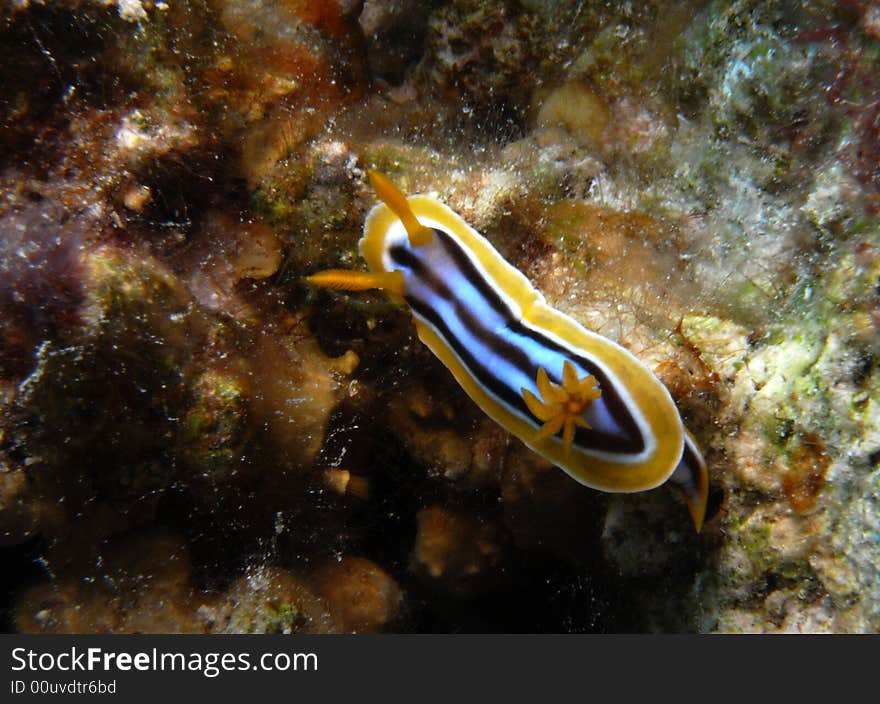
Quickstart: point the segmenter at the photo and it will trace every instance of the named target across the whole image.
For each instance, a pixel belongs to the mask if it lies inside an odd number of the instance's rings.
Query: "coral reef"
[[[370,561],[351,557],[304,578],[278,567],[254,566],[222,592],[212,593],[198,589],[193,578],[190,553],[185,542],[175,535],[160,531],[149,531],[135,537],[115,540],[94,556],[93,561],[62,571],[52,584],[39,584],[24,591],[16,607],[16,624],[21,631],[50,633],[119,632],[163,633],[322,633],[344,631],[364,632],[383,628],[397,616],[402,596],[396,582]]]
[[[15,620],[18,628],[23,632],[74,633],[144,632],[148,633],[204,631],[196,618],[191,581],[191,570],[187,546],[174,536],[163,532],[146,532],[133,538],[121,540],[98,551],[90,559],[61,572],[53,582],[35,585],[23,592],[16,606]]]
[[[876,2],[725,0],[617,3],[534,0],[420,2],[376,0],[218,0],[202,4],[146,0],[0,0],[0,374],[0,592],[4,629],[34,632],[248,632],[511,631],[876,632],[880,627],[880,38]],[[485,418],[417,338],[406,308],[380,294],[315,291],[303,279],[318,269],[362,267],[357,242],[374,197],[363,177],[370,168],[384,171],[407,192],[434,192],[481,232],[560,309],[631,350],[665,382],[708,461],[711,486],[706,526],[695,535],[681,499],[666,488],[633,495],[604,495],[581,486]]]
[[[354,632],[371,632],[391,628],[400,613],[404,596],[396,581],[373,562],[359,557],[346,556],[340,560],[331,562],[317,570],[313,576],[318,592],[327,602],[332,613],[336,614],[342,625],[343,630]]]
[[[434,505],[421,511],[417,515],[418,526],[412,558],[414,570],[433,582],[440,589],[460,595],[471,595],[490,588],[503,575],[499,569],[503,561],[502,550],[496,525]]]

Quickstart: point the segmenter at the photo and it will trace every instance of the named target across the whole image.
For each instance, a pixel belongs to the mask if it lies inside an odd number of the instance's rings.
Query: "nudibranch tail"
[[[365,272],[337,269],[327,269],[306,277],[306,281],[314,285],[335,290],[356,291],[364,291],[374,289],[383,289],[402,296],[404,289],[404,278],[400,271],[384,272]]]
[[[704,522],[706,512],[708,495],[708,471],[706,463],[699,450],[693,437],[689,431],[685,430],[685,446],[680,462],[670,477],[668,481],[679,489],[683,494],[690,514],[696,530],[699,534]]]
[[[377,195],[397,216],[403,224],[408,236],[410,245],[414,247],[424,246],[430,242],[433,236],[432,230],[420,223],[410,207],[404,194],[385,176],[379,172],[369,169],[368,176],[371,185]]]

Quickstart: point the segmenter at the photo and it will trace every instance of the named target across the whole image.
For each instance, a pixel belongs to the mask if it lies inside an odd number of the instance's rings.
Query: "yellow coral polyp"
[[[586,428],[591,427],[582,416],[592,403],[602,395],[596,378],[590,374],[579,380],[573,363],[566,360],[563,366],[562,385],[557,385],[550,381],[545,369],[539,366],[536,377],[536,385],[543,401],[526,388],[521,388],[521,393],[530,412],[543,423],[535,438],[536,442],[555,435],[562,429],[565,452],[570,452],[574,438],[575,426]]]

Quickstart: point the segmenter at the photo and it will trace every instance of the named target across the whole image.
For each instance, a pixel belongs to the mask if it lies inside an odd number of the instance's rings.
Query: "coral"
[[[498,567],[503,558],[503,547],[497,526],[465,514],[457,513],[439,506],[433,506],[420,511],[417,517],[418,525],[415,544],[412,554],[412,568],[438,589],[460,595],[471,595],[485,591],[495,585],[500,578]]]
[[[394,619],[400,607],[401,593],[395,582],[371,562],[358,558],[344,558],[341,563],[318,570],[313,580],[305,580],[286,570],[270,566],[253,566],[220,594],[199,592],[193,582],[190,552],[180,537],[162,532],[148,532],[138,536],[114,541],[99,552],[91,563],[66,569],[50,581],[31,587],[20,596],[16,605],[16,624],[22,632],[67,633],[103,632],[112,633],[295,633],[378,630]]]
[[[205,216],[205,222],[187,255],[187,269],[192,272],[189,277],[188,286],[198,302],[207,310],[219,310],[246,320],[255,316],[236,295],[235,288],[244,279],[260,280],[268,278],[276,272],[282,260],[281,246],[274,232],[260,222],[237,222],[229,213],[211,212]]]
[[[719,567],[720,629],[773,630],[782,629],[867,630],[876,612],[877,592],[858,577],[868,555],[877,553],[873,541],[867,540],[848,556],[831,550],[842,525],[852,526],[853,510],[860,511],[865,496],[870,503],[873,490],[866,487],[860,499],[858,488],[870,480],[871,452],[878,442],[865,413],[870,417],[876,386],[874,370],[866,377],[860,365],[857,349],[844,347],[840,341],[846,330],[845,318],[831,317],[824,328],[796,323],[770,340],[749,355],[746,364],[737,372],[731,397],[733,413],[749,410],[729,448],[734,462],[727,483],[731,494],[724,521],[731,540],[722,548]],[[768,579],[775,579],[801,592],[804,613],[821,604],[824,616],[819,619],[802,615],[789,600],[786,614],[770,614],[770,604],[758,601]],[[757,620],[745,625],[728,617],[745,609]]]
[[[544,241],[556,250],[536,268],[532,278],[550,301],[594,330],[623,344],[652,366],[681,405],[692,404],[699,392],[707,392],[706,402],[711,403],[721,390],[714,386],[711,371],[701,364],[697,352],[686,344],[687,332],[681,328],[692,308],[687,289],[691,263],[680,255],[684,230],[683,222],[658,218],[635,210],[624,212],[581,200],[563,199],[539,210],[540,233]],[[677,339],[671,331],[680,332]]]
[[[537,63],[541,54],[541,25],[534,15],[520,11],[514,3],[505,2],[496,7],[486,5],[474,0],[456,0],[429,17],[425,56],[417,69],[431,84],[454,95],[471,109],[501,125],[506,118],[516,124],[524,121],[530,97],[537,77],[531,72],[522,72],[522,66]]]
[[[367,60],[371,75],[393,84],[401,84],[407,71],[420,59],[424,51],[424,43],[428,28],[428,20],[432,4],[416,0],[393,1],[383,0],[365,0],[358,21],[365,37]]]
[[[11,409],[11,443],[15,455],[22,458],[46,510],[41,511],[41,528],[44,534],[60,540],[82,540],[94,530],[100,534],[148,517],[160,491],[170,483],[174,470],[165,457],[167,447],[163,438],[175,428],[174,414],[181,404],[185,386],[180,374],[190,360],[199,338],[199,317],[189,307],[190,297],[166,268],[148,256],[134,261],[115,248],[104,247],[92,250],[82,263],[83,304],[78,312],[81,319],[76,330],[69,335],[67,347],[47,339],[39,348],[34,369],[19,387]],[[84,523],[82,536],[70,536],[68,523],[79,515]],[[76,507],[91,502],[94,510],[84,517]]]
[[[348,28],[357,21],[351,14],[356,4],[305,0],[277,3],[260,0],[232,0],[218,5],[219,18],[227,41],[205,73],[206,89],[204,96],[213,109],[220,111],[222,123],[230,133],[241,134],[241,172],[253,186],[258,185],[266,172],[292,149],[320,131],[328,117],[347,99],[347,93],[358,94],[364,77],[354,32]]]
[[[254,371],[252,382],[259,391],[253,398],[253,411],[268,430],[276,447],[289,462],[307,468],[322,446],[329,416],[338,401],[345,395],[347,387],[345,381],[358,364],[357,355],[351,351],[335,359],[329,359],[320,352],[313,337],[303,340],[296,335],[289,334],[263,337],[256,341],[249,353],[262,362]]]
[[[0,546],[17,545],[34,536],[37,532],[39,521],[37,503],[33,496],[33,490],[23,468],[10,466],[6,458],[0,466]]]
[[[238,469],[245,446],[251,433],[248,403],[251,392],[242,374],[231,373],[221,368],[209,368],[189,384],[191,398],[187,406],[187,411],[181,420],[179,443],[181,461],[188,466],[194,476],[214,482],[221,478],[226,479]]]
[[[256,196],[259,209],[270,223],[287,235],[288,246],[285,266],[298,270],[304,267],[339,266],[341,262],[353,262],[355,257],[357,237],[367,206],[362,180],[363,172],[358,166],[357,159],[347,144],[338,140],[325,138],[316,140],[306,146],[296,160],[282,159],[265,176]]]
[[[21,632],[62,633],[170,633],[201,632],[205,630],[197,619],[191,584],[190,558],[186,545],[175,536],[159,531],[123,540],[101,550],[90,561],[65,570],[52,581],[33,586],[21,595],[16,603],[15,618],[17,627]]]
[[[448,481],[475,487],[497,484],[506,449],[507,441],[504,434],[492,423],[478,416],[469,401],[454,405],[440,402],[423,388],[411,388],[409,392],[392,400],[390,421],[391,425],[413,457],[427,470],[430,476],[438,476]]]
[[[0,376],[11,378],[20,377],[32,368],[37,344],[48,338],[64,340],[78,321],[79,308],[84,299],[80,255],[86,223],[77,218],[63,223],[61,213],[37,204],[29,204],[6,213],[0,219]]]
[[[371,632],[383,630],[392,626],[399,615],[403,601],[403,594],[398,584],[376,564],[366,559],[354,557],[343,557],[318,569],[313,576],[317,591],[327,602],[330,610],[335,614],[344,630],[355,632]]]
[[[789,468],[781,479],[782,488],[791,507],[798,514],[808,513],[815,505],[818,496],[824,488],[830,462],[820,438],[813,434],[799,438],[800,442],[792,451],[789,458]]]
[[[284,570],[271,567],[256,567],[248,574],[236,580],[214,608],[201,608],[201,617],[208,621],[212,632],[229,633],[322,633],[337,632],[339,627],[329,612],[326,603],[302,580]]]
[[[242,458],[252,452],[262,458],[270,446],[285,451],[284,468],[308,468],[321,446],[328,417],[345,388],[341,381],[358,363],[352,355],[329,361],[309,338],[288,321],[277,321],[282,331],[272,339],[250,339],[248,329],[229,325],[221,316],[238,316],[245,327],[253,324],[256,313],[234,290],[235,282],[268,276],[278,265],[280,254],[271,233],[255,224],[231,227],[229,220],[207,218],[203,238],[178,265],[188,279],[178,278],[170,268],[145,252],[113,246],[76,247],[77,257],[69,275],[77,293],[70,308],[34,307],[48,322],[31,330],[41,343],[27,363],[34,366],[7,407],[8,442],[16,462],[28,466],[26,481],[19,471],[8,476],[10,493],[4,512],[8,522],[31,526],[36,519],[55,556],[87,546],[89,540],[150,520],[164,493],[177,481],[198,494],[232,484],[255,464]],[[51,275],[54,270],[25,268],[16,285],[32,287],[27,277]],[[91,502],[95,510],[84,516],[66,509]],[[240,352],[246,350],[263,361],[260,365],[249,364]],[[206,296],[206,279],[218,287]],[[31,310],[18,295],[22,311]],[[65,284],[65,277],[51,285]]]
[[[581,82],[573,81],[558,88],[547,96],[542,102],[537,117],[538,127],[545,128],[557,125],[565,128],[576,140],[584,142],[588,145],[600,145],[611,118],[609,109],[602,99]]]

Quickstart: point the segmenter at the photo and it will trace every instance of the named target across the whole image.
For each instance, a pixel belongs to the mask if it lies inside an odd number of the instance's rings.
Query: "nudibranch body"
[[[370,181],[383,203],[373,207],[366,220],[360,250],[371,272],[329,270],[309,277],[317,285],[346,290],[385,289],[405,300],[413,313],[418,336],[444,364],[479,407],[512,434],[584,485],[610,492],[634,492],[653,488],[669,480],[683,491],[697,531],[703,523],[708,485],[706,466],[692,437],[686,431],[669,392],[650,370],[621,345],[588,330],[568,316],[547,305],[542,294],[485,239],[450,208],[429,195],[405,196],[383,175],[371,171]]]

